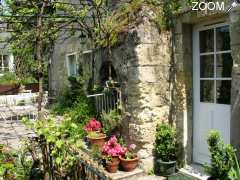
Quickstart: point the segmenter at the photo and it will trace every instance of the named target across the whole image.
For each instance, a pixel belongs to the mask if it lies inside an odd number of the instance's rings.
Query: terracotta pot
[[[95,138],[89,136],[89,134],[87,137],[91,145],[94,145],[100,148],[101,150],[103,146],[105,143],[105,139],[108,137],[104,134],[102,133],[98,135],[100,136]]]
[[[137,156],[136,154],[134,159],[125,159],[125,158],[121,156],[119,157],[122,168],[123,166],[124,171],[128,171],[126,172],[132,171],[137,167],[139,159],[138,154]]]
[[[119,157],[115,156],[117,157],[112,157],[112,160],[111,161],[107,161],[106,164],[106,170],[111,173],[116,173],[118,169],[119,165],[120,162]]]

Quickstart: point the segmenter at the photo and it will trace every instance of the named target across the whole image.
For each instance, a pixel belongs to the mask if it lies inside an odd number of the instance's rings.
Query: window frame
[[[10,71],[10,55],[8,54],[0,54],[0,73],[10,72],[9,71]],[[4,66],[4,56],[7,56],[7,62],[8,66]],[[6,68],[7,70],[7,71],[5,70]]]
[[[199,81],[199,85],[201,85],[201,81],[214,81],[214,102],[202,102],[201,99],[199,99],[201,103],[205,103],[220,104],[222,105],[222,103],[218,103],[217,100],[217,81],[232,81],[232,77],[217,77],[217,55],[222,54],[231,54],[232,56],[232,50],[230,49],[231,50],[218,51],[217,48],[216,34],[216,29],[220,27],[228,26],[230,32],[230,25],[227,21],[227,23],[222,23],[214,25],[208,26],[203,27],[198,29],[198,31],[199,35],[201,31],[212,29],[214,30],[214,48],[213,52],[209,52],[203,53],[200,52],[200,48],[199,51],[198,55],[199,57],[199,64],[200,66],[200,62],[201,56],[212,55],[214,56],[214,72],[213,77],[201,77],[201,74],[198,75]],[[199,73],[201,73],[201,69],[199,66]],[[199,40],[199,49],[200,47],[200,38]],[[223,104],[226,105],[231,105],[229,104]],[[198,92],[201,93],[201,90]],[[198,97],[201,98],[201,95]],[[200,86],[199,88],[201,88]]]
[[[76,52],[72,52],[74,53],[67,53],[65,57],[66,62],[67,72],[68,77],[73,76],[74,76],[78,75],[78,53]],[[74,57],[75,61],[75,66],[77,67],[74,68],[75,72],[74,75],[70,74],[71,73],[70,70],[69,58],[70,56],[74,56],[75,58]]]

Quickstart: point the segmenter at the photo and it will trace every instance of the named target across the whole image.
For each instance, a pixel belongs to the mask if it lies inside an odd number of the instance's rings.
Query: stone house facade
[[[113,48],[111,64],[116,74],[115,79],[120,83],[123,96],[124,111],[123,124],[124,133],[127,140],[138,145],[144,169],[148,171],[152,169],[154,161],[153,152],[156,125],[164,121],[172,120],[176,126],[179,140],[182,145],[181,158],[185,164],[209,162],[209,153],[207,148],[206,139],[208,133],[212,128],[220,131],[225,141],[239,148],[240,124],[240,104],[239,99],[240,81],[240,8],[236,7],[229,12],[183,11],[176,16],[173,31],[161,31],[145,16],[142,22],[129,32],[122,43]],[[82,44],[80,39],[76,36],[56,44],[55,50],[50,65],[50,92],[56,95],[61,93],[68,84],[67,77],[76,74],[79,65],[83,66],[85,72],[93,76],[91,81],[101,82],[102,78],[101,70],[107,63],[108,59],[102,49],[94,50]]]
[[[13,72],[14,70],[14,57],[9,46],[8,45],[6,41],[6,39],[10,37],[10,32],[9,34],[6,30],[6,24],[1,24],[0,27],[0,76],[4,74],[6,72]]]

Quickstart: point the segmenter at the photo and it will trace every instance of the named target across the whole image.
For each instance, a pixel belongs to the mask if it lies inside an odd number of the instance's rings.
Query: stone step
[[[106,175],[112,180],[167,180],[167,178],[166,177],[158,176],[154,176],[146,175],[142,169],[138,168],[135,169],[135,170],[131,172],[119,171],[116,173],[110,173],[106,172]]]
[[[196,164],[190,164],[192,165],[188,165],[183,168],[182,168],[178,171],[183,174],[185,174],[194,178],[194,179],[201,180],[207,180],[209,177],[209,175],[204,172],[204,170],[203,166]]]
[[[158,176],[143,176],[141,177],[140,177],[136,180],[167,180],[167,178],[166,177]]]
[[[110,178],[108,179],[115,180],[138,180],[141,176],[145,176],[145,174],[143,170],[139,168],[137,168],[133,171],[129,172],[122,171],[118,171],[115,173],[110,173],[106,171],[106,173],[105,171],[106,175]]]

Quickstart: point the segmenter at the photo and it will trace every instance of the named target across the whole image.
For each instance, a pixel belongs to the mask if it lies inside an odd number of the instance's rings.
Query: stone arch
[[[101,65],[99,72],[99,80],[101,84],[105,84],[106,81],[109,80],[110,74],[111,72],[111,78],[116,81],[117,79],[117,74],[115,69],[111,61],[104,61]],[[110,69],[109,67],[111,67],[111,71]]]

